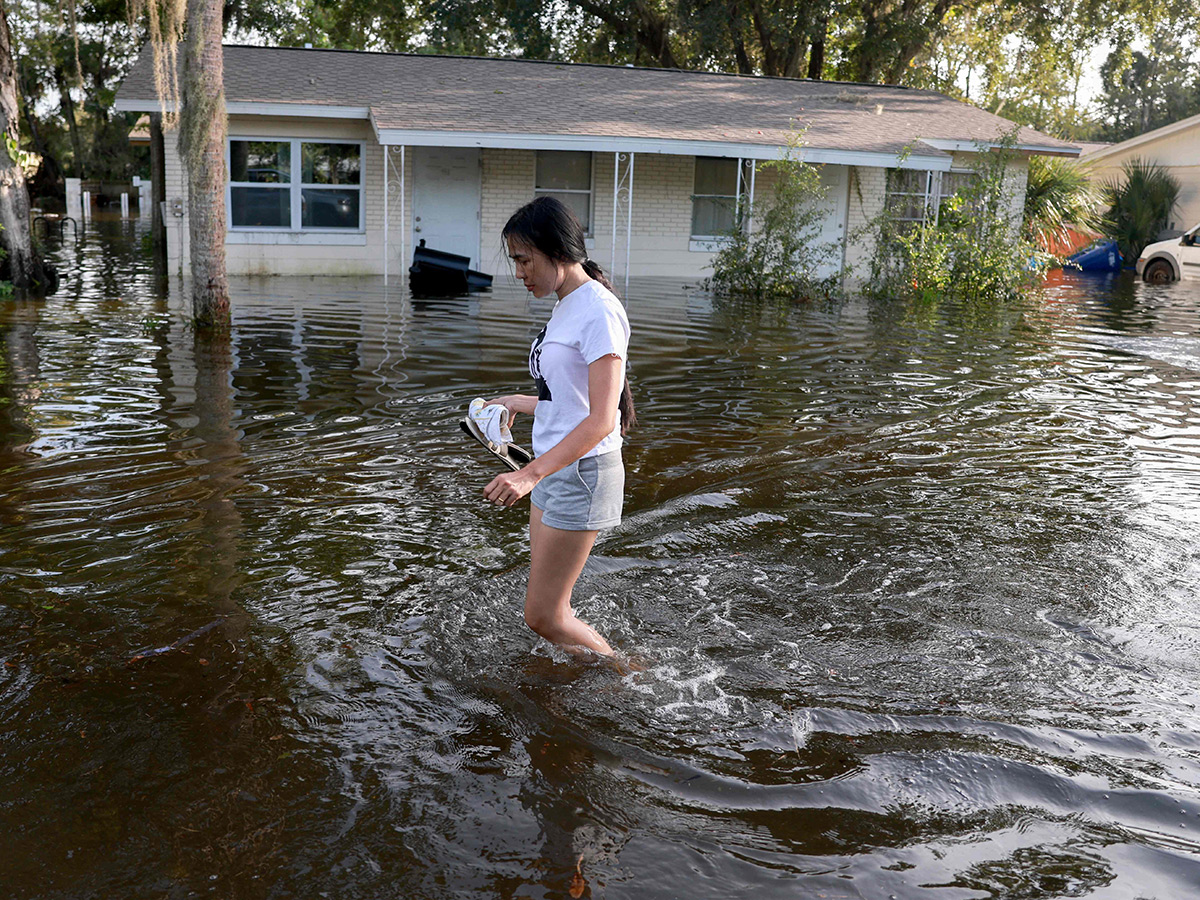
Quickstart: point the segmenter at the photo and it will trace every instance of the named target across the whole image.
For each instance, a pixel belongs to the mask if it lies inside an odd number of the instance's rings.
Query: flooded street
[[[0,896],[19,898],[563,898],[579,887],[596,898],[1178,898],[1196,896],[1200,870],[1200,281],[1160,287],[1063,275],[1020,304],[918,306],[860,301],[788,307],[718,301],[666,279],[630,284],[631,376],[641,424],[626,443],[626,522],[602,536],[575,594],[575,608],[643,671],[626,675],[564,659],[523,625],[527,502],[499,511],[480,499],[496,468],[456,427],[470,399],[527,390],[527,348],[552,309],[501,275],[492,295],[420,302],[377,279],[236,280],[232,340],[198,338],[186,321],[178,284],[157,292],[138,226],[97,220],[79,247],[61,250],[67,282],[50,300],[0,302],[0,828]]]

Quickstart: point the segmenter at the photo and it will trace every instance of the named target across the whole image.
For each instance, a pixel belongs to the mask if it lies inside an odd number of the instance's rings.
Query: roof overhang
[[[384,145],[465,147],[541,150],[570,150],[600,152],[624,152],[769,160],[779,159],[783,148],[777,145],[753,143],[697,141],[598,135],[573,135],[400,129],[380,128],[372,117],[378,141]],[[949,155],[910,154],[905,158],[902,154],[876,151],[853,151],[806,146],[799,149],[797,157],[809,163],[926,169],[948,171],[952,161]]]
[[[978,153],[983,149],[994,150],[1007,149],[1032,155],[1071,157],[1078,157],[1082,152],[1081,148],[1073,146],[1053,146],[1030,144],[1017,144],[1011,145],[994,141],[980,141],[928,138],[920,138],[921,142],[942,151],[949,152],[969,152]]]
[[[783,149],[781,145],[730,141],[722,142],[623,136],[484,132],[432,129],[401,129],[381,127],[369,107],[314,104],[229,101],[226,105],[228,115],[250,115],[301,118],[369,119],[379,143],[385,145],[463,147],[545,150],[579,150],[597,152],[625,152],[769,160],[780,159]],[[797,157],[809,163],[946,171],[952,167],[951,153],[957,151],[979,152],[979,143],[922,138],[921,142],[934,153],[852,150],[803,146],[798,151]],[[174,111],[174,104],[161,104],[156,100],[119,98],[113,106],[118,111],[143,112]],[[1032,151],[1076,156],[1059,148],[1018,147]]]
[[[1092,153],[1087,154],[1086,158],[1089,163],[1121,153],[1161,138],[1167,137],[1190,128],[1200,125],[1200,113],[1177,121],[1118,143],[1113,144]]]
[[[252,115],[309,118],[370,119],[370,111],[369,107],[289,103],[270,103],[243,101],[228,101],[226,105],[227,115]],[[125,112],[175,112],[175,103],[160,104],[158,100],[131,99],[127,100],[118,98],[114,104],[114,110]]]

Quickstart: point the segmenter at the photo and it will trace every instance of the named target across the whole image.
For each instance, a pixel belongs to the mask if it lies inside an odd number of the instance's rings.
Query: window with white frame
[[[727,158],[696,157],[695,164],[691,236],[695,238],[713,238],[730,234],[735,226],[738,194],[738,159]]]
[[[888,171],[885,207],[894,223],[903,230],[925,222],[929,200],[933,173],[925,170],[907,169],[893,169]]]
[[[574,212],[586,234],[592,235],[593,186],[592,155],[591,151],[540,151],[536,152],[535,179],[535,196],[553,196]]]
[[[235,138],[229,140],[228,172],[229,176],[228,212],[229,228],[236,229],[299,231],[341,231],[362,229],[362,142],[291,140],[259,140]]]
[[[885,203],[893,222],[898,223],[901,229],[924,223],[944,202],[970,186],[976,177],[973,172],[945,172],[939,173],[923,170],[907,170],[893,169],[888,172],[886,199]]]

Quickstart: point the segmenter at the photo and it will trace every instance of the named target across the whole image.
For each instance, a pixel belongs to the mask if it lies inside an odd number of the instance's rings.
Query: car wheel
[[[1174,273],[1171,264],[1162,258],[1151,262],[1147,265],[1144,271],[1143,276],[1145,282],[1155,284],[1165,284],[1174,281]]]

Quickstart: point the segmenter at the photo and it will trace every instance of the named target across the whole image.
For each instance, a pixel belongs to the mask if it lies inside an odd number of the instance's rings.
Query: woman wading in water
[[[621,455],[622,435],[636,422],[626,377],[629,325],[625,311],[599,266],[587,257],[583,230],[572,212],[555,198],[540,197],[517,210],[501,232],[517,275],[535,297],[558,296],[551,318],[532,344],[528,363],[538,391],[537,395],[507,395],[489,402],[505,405],[512,420],[518,412],[534,415],[533,448],[536,459],[518,471],[496,476],[483,491],[487,501],[507,507],[531,493],[530,526],[531,564],[524,611],[525,621],[537,634],[558,645],[612,656],[612,648],[594,629],[576,617],[570,603],[572,592],[600,529],[616,526],[621,518],[624,471]]]

